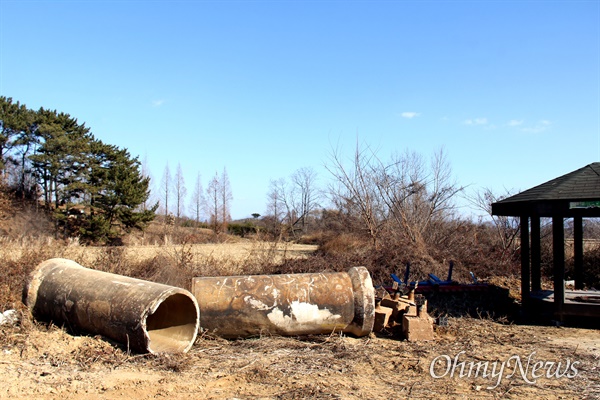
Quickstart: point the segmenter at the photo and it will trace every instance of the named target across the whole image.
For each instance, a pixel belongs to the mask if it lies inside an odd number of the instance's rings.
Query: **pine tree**
[[[13,103],[11,98],[0,96],[0,175],[2,175],[10,163],[17,168],[17,175],[12,176],[13,182],[17,182],[17,192],[21,195],[22,199],[33,197],[35,192],[35,186],[30,177],[30,170],[28,161],[28,157],[35,141],[35,132],[37,128],[35,121],[35,113],[19,102]]]
[[[31,118],[31,114],[25,105],[20,104],[19,102],[13,103],[12,98],[8,98],[4,96],[0,96],[0,172],[4,171],[9,160],[10,152],[16,144],[19,135],[31,129],[32,124]]]
[[[149,187],[150,179],[142,175],[138,158],[132,158],[127,150],[104,144],[96,140],[93,145],[93,153],[95,161],[91,166],[91,177],[90,182],[93,195],[90,203],[91,215],[88,226],[82,233],[91,240],[98,241],[112,241],[119,238],[123,232],[129,232],[132,228],[142,229],[154,218],[158,203],[148,209],[136,211],[148,198],[150,194]]]
[[[7,161],[20,168],[18,183],[19,190],[33,192],[37,201],[37,189],[33,190],[26,186],[27,179],[33,179],[32,188],[40,187],[43,204],[55,221],[56,232],[68,236],[76,235],[93,242],[104,242],[116,240],[125,232],[135,228],[141,229],[154,218],[158,203],[152,207],[139,207],[148,201],[150,178],[140,172],[140,163],[137,157],[132,157],[127,150],[105,144],[94,138],[89,129],[68,114],[42,108],[34,112],[8,98],[0,97],[0,173],[4,173]]]
[[[67,237],[71,234],[67,218],[70,212],[69,210],[73,204],[82,202],[86,188],[86,170],[89,142],[92,137],[85,125],[78,125],[77,120],[66,114],[41,108],[36,115],[36,123],[38,127],[36,133],[35,153],[29,156],[32,163],[35,174],[42,188],[42,192],[46,209],[53,212],[57,235],[61,226],[63,234]]]

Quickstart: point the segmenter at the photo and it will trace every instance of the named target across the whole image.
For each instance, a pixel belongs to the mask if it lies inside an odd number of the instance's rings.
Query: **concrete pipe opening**
[[[152,353],[169,352],[185,352],[194,341],[198,330],[198,320],[197,316],[198,310],[194,300],[184,294],[178,293],[170,296],[160,303],[155,311],[146,318],[146,329],[149,339],[149,351]]]
[[[33,316],[37,319],[63,325],[73,332],[84,332],[102,335],[121,343],[129,349],[139,353],[178,352],[187,352],[194,343],[199,327],[199,309],[195,297],[189,292],[180,288],[85,268],[71,260],[57,258],[48,260],[40,264],[32,273],[24,289],[24,302],[31,310]]]

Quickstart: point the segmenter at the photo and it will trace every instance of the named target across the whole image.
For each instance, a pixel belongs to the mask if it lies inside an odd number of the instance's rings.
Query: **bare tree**
[[[227,172],[224,166],[219,182],[219,192],[221,199],[221,222],[223,231],[227,231],[227,226],[231,219],[230,210],[231,202],[233,199],[230,183]]]
[[[284,205],[282,199],[286,196],[282,193],[285,189],[285,179],[281,178],[276,180],[271,180],[269,186],[269,191],[267,195],[267,214],[274,217],[277,221],[281,222],[283,221]]]
[[[171,194],[172,186],[172,179],[170,171],[169,164],[167,163],[164,170],[161,182],[161,192],[164,199],[164,213],[166,219],[169,213],[169,199]]]
[[[377,190],[386,205],[390,216],[395,222],[394,229],[400,227],[405,236],[413,243],[424,244],[424,236],[433,221],[446,218],[454,207],[453,198],[464,189],[456,183],[451,173],[451,169],[443,150],[440,150],[434,154],[428,168],[420,154],[407,152],[402,155],[397,155],[392,158],[391,162],[384,164],[380,162],[374,170],[377,177]]]
[[[213,178],[209,182],[207,188],[207,209],[209,216],[209,222],[213,229],[215,233],[218,233],[220,225],[219,222],[220,197],[219,194],[219,180],[218,175],[216,172]]]
[[[174,186],[176,198],[176,216],[179,221],[184,211],[184,200],[187,193],[187,189],[185,185],[185,181],[180,163],[179,162],[177,169],[174,182]]]
[[[268,221],[270,221],[270,230],[276,235],[282,235],[281,227],[284,223],[289,227],[291,224],[290,220],[291,210],[291,205],[289,199],[286,181],[283,177],[278,179],[270,181],[269,190],[267,197],[267,209]]]
[[[291,177],[291,181],[293,185],[292,194],[292,198],[293,208],[297,216],[292,225],[294,226],[299,223],[303,232],[306,232],[308,226],[307,222],[311,213],[318,207],[319,193],[316,185],[317,175],[313,168],[307,167],[296,170]]]
[[[227,225],[231,218],[230,213],[230,203],[233,197],[231,191],[229,179],[225,167],[221,175],[216,172],[212,179],[209,182],[207,189],[207,209],[209,216],[211,225],[216,233],[227,229]]]
[[[520,219],[517,217],[492,215],[492,204],[505,198],[512,196],[514,194],[509,191],[502,195],[495,194],[491,188],[483,188],[476,191],[473,195],[468,197],[469,202],[478,209],[486,213],[492,222],[497,240],[500,244],[502,259],[510,258],[519,247],[520,223]]]
[[[357,145],[349,168],[343,163],[339,150],[332,151],[328,168],[335,179],[335,184],[329,188],[333,203],[341,210],[358,215],[366,228],[376,248],[383,235],[401,235],[409,241],[420,246],[424,245],[426,233],[432,222],[450,217],[450,211],[454,208],[453,197],[463,190],[452,177],[450,166],[442,149],[434,155],[428,167],[419,154],[408,152],[394,156],[387,162],[381,161],[375,152],[368,146],[361,147]]]
[[[330,155],[330,162],[325,166],[334,178],[334,182],[329,188],[330,199],[338,208],[341,212],[359,215],[375,247],[377,247],[385,217],[385,215],[378,192],[373,167],[376,158],[370,148],[363,149],[357,144],[349,166],[344,163],[340,148],[333,149]]]
[[[199,224],[201,219],[202,210],[204,209],[206,201],[204,196],[200,172],[197,175],[193,193],[192,196],[192,211],[193,211],[196,223]]]

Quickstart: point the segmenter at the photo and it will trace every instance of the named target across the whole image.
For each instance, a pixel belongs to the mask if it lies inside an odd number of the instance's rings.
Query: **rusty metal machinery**
[[[415,288],[410,288],[409,292],[405,295],[401,295],[397,290],[393,295],[387,294],[382,298],[376,299],[374,332],[380,332],[386,330],[399,332],[403,338],[412,342],[434,340],[434,320],[427,314],[427,300],[422,296],[415,297]]]
[[[123,344],[133,351],[144,353],[175,352],[187,352],[194,343],[199,327],[199,309],[194,296],[186,290],[170,286],[89,269],[71,260],[56,258],[41,263],[32,273],[24,289],[24,303],[29,306],[35,318],[65,326],[71,330],[103,335]]]
[[[349,333],[359,336],[367,335],[372,331],[375,313],[375,303],[374,288],[368,271],[363,267],[354,267],[347,272],[333,273],[292,274],[194,278],[192,282],[192,293],[197,299],[202,317],[201,328],[227,338],[237,338],[268,334],[288,335],[327,334],[337,331]]]

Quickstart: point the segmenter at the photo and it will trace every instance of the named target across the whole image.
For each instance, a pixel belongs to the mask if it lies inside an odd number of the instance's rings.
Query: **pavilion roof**
[[[600,162],[595,162],[576,170],[492,204],[492,214],[516,216],[525,215],[553,216],[562,215],[566,217],[575,215],[590,216],[600,216]]]

